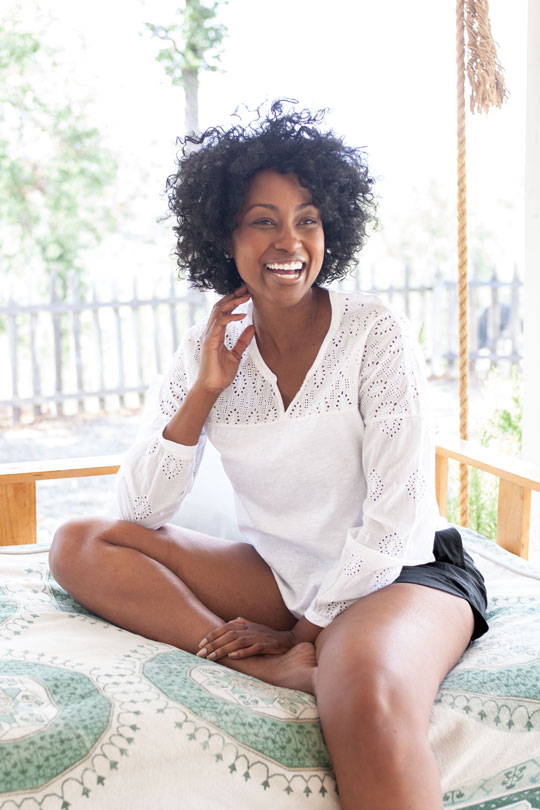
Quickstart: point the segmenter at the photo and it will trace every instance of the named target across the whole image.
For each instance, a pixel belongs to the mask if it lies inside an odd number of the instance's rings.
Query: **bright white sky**
[[[201,126],[225,122],[239,102],[255,106],[264,100],[283,96],[296,97],[308,107],[331,107],[329,123],[351,143],[367,148],[372,171],[379,179],[377,192],[394,216],[409,205],[413,187],[425,188],[432,177],[443,186],[452,202],[455,198],[455,29],[454,0],[333,0],[324,3],[311,0],[230,0],[222,15],[229,30],[223,63],[224,72],[204,74],[201,84]],[[55,33],[72,54],[74,79],[93,88],[96,122],[105,129],[112,148],[138,153],[140,161],[151,151],[159,167],[148,183],[156,183],[156,201],[165,177],[174,167],[174,139],[183,129],[182,90],[173,87],[154,59],[157,43],[141,33],[143,20],[167,24],[178,0],[41,0],[41,8],[49,8],[60,21]],[[524,147],[525,48],[526,0],[490,0],[492,26],[511,96],[504,108],[483,116],[470,116],[468,134],[469,191],[471,215],[509,234],[503,248],[506,261],[521,260],[521,218]],[[508,214],[505,203],[513,200],[517,211]]]

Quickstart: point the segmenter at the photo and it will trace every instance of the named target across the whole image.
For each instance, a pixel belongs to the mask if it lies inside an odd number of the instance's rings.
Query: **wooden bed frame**
[[[497,542],[502,547],[524,559],[528,559],[529,533],[532,491],[540,491],[540,468],[523,461],[462,440],[452,439],[436,446],[436,493],[441,515],[447,515],[448,461],[452,459],[495,475],[499,480]],[[36,543],[36,483],[41,480],[115,474],[121,463],[121,455],[16,463],[0,464],[0,546]]]

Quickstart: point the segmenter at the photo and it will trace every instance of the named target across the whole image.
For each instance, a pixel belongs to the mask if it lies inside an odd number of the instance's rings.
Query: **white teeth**
[[[288,263],[279,264],[277,263],[267,264],[268,269],[272,270],[295,271],[301,271],[303,264],[302,262],[292,262]]]

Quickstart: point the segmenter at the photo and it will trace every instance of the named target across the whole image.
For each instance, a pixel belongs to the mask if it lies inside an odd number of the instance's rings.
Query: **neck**
[[[293,347],[305,341],[306,335],[310,333],[318,323],[321,312],[321,297],[325,294],[321,290],[315,287],[300,301],[289,306],[281,306],[258,299],[253,299],[253,321],[259,346],[267,347],[273,351],[284,355]]]

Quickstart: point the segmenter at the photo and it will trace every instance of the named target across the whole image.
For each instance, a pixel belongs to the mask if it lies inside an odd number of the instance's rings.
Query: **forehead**
[[[311,192],[300,184],[296,174],[292,173],[282,174],[274,170],[269,169],[257,172],[251,180],[246,194],[245,205],[253,205],[258,202],[263,203],[279,204],[279,201],[290,199],[295,200],[299,203],[311,202],[312,197]]]

